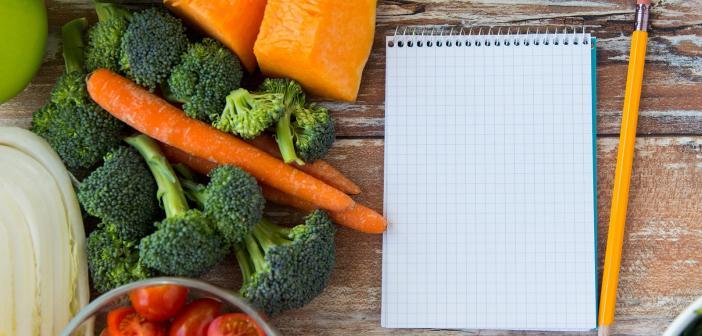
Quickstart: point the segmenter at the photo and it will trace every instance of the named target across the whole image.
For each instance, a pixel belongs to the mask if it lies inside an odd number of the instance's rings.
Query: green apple
[[[46,9],[43,0],[0,0],[0,58],[0,103],[13,97],[24,89],[34,76],[42,62],[48,33]]]

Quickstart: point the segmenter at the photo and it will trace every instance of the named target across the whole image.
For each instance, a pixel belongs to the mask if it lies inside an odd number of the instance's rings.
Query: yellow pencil
[[[633,33],[632,38],[624,102],[614,183],[608,235],[604,265],[599,310],[598,332],[599,336],[608,336],[614,319],[616,296],[618,284],[628,200],[634,153],[634,148],[646,50],[648,17],[650,8],[650,0],[637,0],[636,17],[636,29]]]

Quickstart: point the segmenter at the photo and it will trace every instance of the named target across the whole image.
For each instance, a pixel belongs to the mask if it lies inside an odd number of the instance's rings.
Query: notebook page
[[[416,36],[412,47],[386,47],[385,168],[385,211],[389,224],[383,244],[382,324],[389,328],[438,328],[548,330],[588,330],[596,327],[597,284],[596,276],[593,127],[593,88],[590,44],[545,44],[485,46],[485,42],[499,37],[482,35],[483,44],[438,45],[418,47]]]

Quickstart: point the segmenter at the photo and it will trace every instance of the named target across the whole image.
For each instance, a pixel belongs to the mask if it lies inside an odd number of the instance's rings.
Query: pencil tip
[[[598,327],[598,336],[608,336],[610,335],[610,331],[609,326],[606,326],[602,325]]]

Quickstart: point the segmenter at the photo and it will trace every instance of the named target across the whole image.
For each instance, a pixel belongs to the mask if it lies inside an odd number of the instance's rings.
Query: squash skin
[[[164,0],[164,4],[179,16],[189,23],[199,28],[225,45],[237,55],[246,69],[250,73],[255,71],[257,64],[253,49],[266,6],[267,0]]]
[[[371,50],[375,30],[376,0],[269,0],[254,48],[254,52],[263,74],[272,77],[286,77],[296,80],[310,93],[326,98],[345,101],[356,101],[363,71]]]

